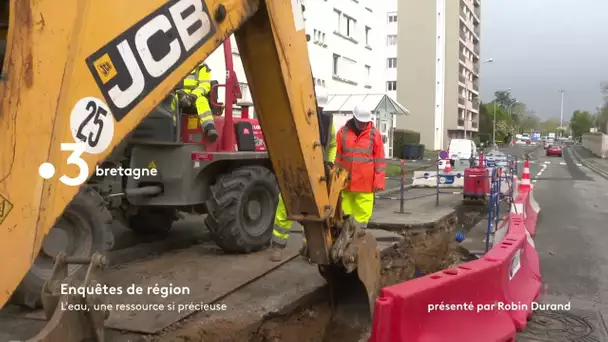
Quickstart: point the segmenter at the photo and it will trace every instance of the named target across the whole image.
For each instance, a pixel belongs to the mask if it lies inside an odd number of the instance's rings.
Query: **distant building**
[[[458,138],[469,137],[479,129],[479,106],[480,32],[481,0],[401,0],[398,7],[397,64],[397,100],[406,105],[412,114],[405,122],[402,118],[397,118],[397,127],[410,129],[421,133],[421,142],[431,149],[446,148],[450,138]]]

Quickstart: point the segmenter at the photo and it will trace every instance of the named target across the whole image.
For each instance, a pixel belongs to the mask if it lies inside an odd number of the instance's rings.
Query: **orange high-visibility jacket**
[[[350,180],[345,190],[353,192],[364,192],[368,193],[377,190],[381,190],[385,188],[386,163],[381,133],[374,126],[371,121],[358,136],[353,128],[354,122],[350,119],[346,125],[339,130],[336,137],[337,149],[335,165],[348,171],[350,176]]]

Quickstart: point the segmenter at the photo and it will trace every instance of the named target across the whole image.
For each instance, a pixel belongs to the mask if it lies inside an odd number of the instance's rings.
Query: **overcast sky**
[[[481,60],[493,58],[495,62],[482,64],[480,74],[481,97],[483,101],[491,101],[494,91],[511,87],[513,96],[525,103],[539,116],[544,118],[560,116],[560,88],[565,89],[564,104],[564,120],[566,121],[576,109],[595,111],[596,106],[602,103],[599,88],[601,81],[608,81],[608,1],[604,0],[482,0],[481,27]]]

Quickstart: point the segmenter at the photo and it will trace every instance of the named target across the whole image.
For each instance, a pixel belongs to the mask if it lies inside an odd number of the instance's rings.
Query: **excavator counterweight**
[[[63,0],[60,5],[54,0],[4,0],[0,31],[0,39],[6,42],[0,85],[0,262],[0,308],[7,302],[38,256],[44,238],[93,172],[198,63],[208,57],[225,39],[234,33],[274,172],[290,218],[304,225],[310,259],[322,267],[352,272],[357,268],[370,300],[374,299],[378,291],[379,261],[375,240],[357,226],[351,218],[344,218],[340,208],[340,193],[347,181],[346,171],[337,169],[327,172],[320,142],[317,110],[301,5],[297,0],[104,0]],[[38,340],[51,340],[41,336]]]

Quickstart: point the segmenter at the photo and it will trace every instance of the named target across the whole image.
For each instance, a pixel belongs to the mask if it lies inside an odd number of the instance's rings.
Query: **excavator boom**
[[[339,193],[346,181],[346,176],[339,170],[326,174],[319,136],[316,103],[301,8],[297,0],[106,0],[102,1],[80,0],[11,0],[6,54],[0,86],[1,105],[0,120],[0,268],[2,275],[0,286],[0,307],[5,304],[28,270],[41,248],[42,240],[94,170],[112,151],[200,61],[205,59],[234,32],[267,147],[288,213],[305,226],[311,261],[321,265],[331,265],[332,227],[340,222]]]

